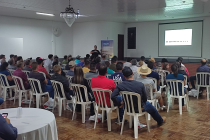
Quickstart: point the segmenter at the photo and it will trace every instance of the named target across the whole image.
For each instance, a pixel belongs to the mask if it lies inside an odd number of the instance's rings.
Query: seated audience
[[[151,59],[148,60],[153,63],[153,69],[151,70],[155,70],[156,68],[155,64],[155,60],[152,56]]]
[[[83,85],[87,88],[87,92],[89,101],[95,101],[95,99],[92,91],[87,81],[84,77],[84,74],[81,66],[75,66],[74,73],[74,77],[72,79],[72,83],[77,84]],[[90,110],[90,116],[89,120],[94,121],[95,121],[95,113],[93,103],[91,103]],[[80,88],[82,96],[84,103],[86,100],[84,90],[83,88]],[[81,110],[81,106],[82,105],[78,104],[76,106],[78,112],[82,111]]]
[[[66,74],[61,68],[61,75],[65,77],[66,75]],[[58,65],[57,61],[56,63],[55,61],[53,64],[53,68],[55,65]],[[54,73],[54,71],[52,69],[50,73]]]
[[[75,60],[74,62],[77,64],[81,62],[80,57],[79,55],[78,55]]]
[[[116,86],[113,80],[106,78],[106,77],[108,70],[107,65],[103,63],[102,65],[101,63],[99,70],[98,68],[99,74],[97,77],[93,77],[91,81],[91,87],[92,89],[95,88],[105,89],[113,91],[115,91],[113,90],[117,87]],[[108,107],[112,106],[111,105],[110,101],[110,97],[109,93],[105,93],[106,102]],[[120,109],[119,107],[119,112],[120,122],[122,122],[124,111],[122,107]],[[115,98],[117,98],[116,100],[121,103],[122,101],[122,96],[118,96]],[[96,99],[96,103],[98,103],[98,99]],[[108,62],[107,60],[106,62]]]
[[[68,55],[68,63],[71,61],[73,61],[72,55]]]
[[[5,63],[1,64],[0,69],[0,74],[2,74],[6,75],[8,82],[8,84],[11,86],[16,84],[14,82],[9,71],[8,70],[8,63],[7,62],[3,62]],[[6,84],[5,79],[3,79],[5,84]]]
[[[137,60],[136,59],[132,59],[131,62],[132,66],[130,67],[133,72],[133,73],[137,72],[138,67],[137,66]]]
[[[29,83],[27,77],[27,76],[22,70],[24,66],[24,63],[21,61],[17,61],[17,68],[13,73],[13,75],[21,78],[23,82],[24,87],[25,89],[29,89]],[[20,83],[19,84],[20,86]]]
[[[48,59],[44,60],[44,67],[47,71],[49,73],[52,68],[53,59],[53,55],[51,54],[49,54],[48,57]]]
[[[90,62],[87,60],[85,60],[85,66],[81,69],[83,69],[83,72],[84,74],[90,71],[89,67],[90,69]]]
[[[25,62],[25,66],[22,70],[28,71],[32,71],[31,66],[31,60],[29,59],[28,58]]]
[[[113,74],[112,74],[110,79],[111,79],[115,81],[125,81],[125,80],[122,73],[123,65],[123,63],[122,62],[118,62],[116,65],[117,72]]]
[[[8,69],[16,70],[15,62],[14,59],[10,59],[8,62],[9,64]]]
[[[173,79],[178,80],[180,80],[184,82],[185,84],[185,80],[183,75],[182,74],[178,74],[178,66],[175,64],[174,64],[171,66],[172,74],[168,74],[166,77],[166,80],[172,79],[173,81]],[[179,95],[183,96],[182,95],[182,86],[180,82],[178,85],[179,93]],[[185,110],[184,101],[184,99],[182,99],[182,109]],[[186,94],[186,90],[184,87],[184,91],[185,93],[183,94]]]
[[[152,71],[149,75],[146,76],[148,77],[155,78],[157,81],[157,89],[159,92],[160,86],[160,81],[159,74],[156,72]],[[153,62],[149,61],[148,63],[148,67],[152,70],[154,65]]]
[[[85,64],[86,63],[84,63],[86,61],[86,57],[85,56],[84,61],[84,62],[81,61],[82,62],[77,63],[77,66],[81,66],[83,68]]]
[[[163,71],[161,62],[158,62],[156,66],[156,69],[153,71],[163,76],[164,83],[161,84],[167,85],[165,83],[166,78],[166,74],[164,70]],[[161,82],[162,82],[162,81],[161,80]]]
[[[10,59],[14,59],[14,54],[11,54],[10,57]]]
[[[119,97],[117,96],[120,95],[120,91],[125,91],[132,92],[140,94],[141,98],[141,103],[142,111],[145,112],[145,111],[149,113],[156,122],[157,120],[158,125],[159,125],[163,124],[166,120],[166,117],[161,117],[160,115],[154,106],[152,106],[152,104],[147,101],[147,93],[146,93],[144,85],[140,82],[134,81],[133,78],[133,72],[130,67],[125,67],[122,72],[125,78],[127,80],[117,86],[117,88],[115,88],[111,96],[111,98],[114,103],[115,104],[119,106],[123,106],[122,105],[121,101],[117,101],[119,100],[115,97]],[[136,112],[138,112],[137,108],[138,108],[136,100],[133,100],[134,104],[134,108]],[[98,79],[97,82],[99,81]],[[103,83],[102,85],[104,85]]]
[[[169,61],[165,58],[164,58],[160,61],[163,63],[165,63]]]
[[[181,66],[181,63],[177,62],[175,64],[177,65],[178,69],[178,74],[186,75],[187,77],[188,82],[187,80],[188,83],[189,80],[188,76],[185,70],[185,67]]]
[[[143,66],[143,61],[139,61],[139,67]]]
[[[96,64],[95,63],[91,63],[90,66],[90,71],[86,73],[85,74],[85,78],[90,79],[94,78],[92,77],[97,77],[98,75],[98,73],[96,71]]]
[[[144,62],[143,63],[143,65],[146,65],[145,61],[145,57],[143,56],[141,56],[140,61]]]
[[[115,73],[117,71],[116,66],[117,61],[117,57],[113,57],[111,60],[111,66],[110,64],[109,69],[113,70]]]
[[[107,67],[107,74],[109,74],[110,75],[116,73],[108,67],[110,67],[110,65],[109,61],[106,61],[105,63]]]
[[[165,62],[163,64],[163,70],[165,70],[170,71],[169,67],[169,63]]]
[[[64,61],[63,59],[62,64],[66,64],[64,65],[68,64],[68,59],[66,54],[64,57]]]
[[[57,55],[54,55],[53,63],[58,63],[60,65],[59,59]]]
[[[183,58],[182,57],[178,57],[177,62],[181,63],[181,66],[184,67],[187,74],[187,76],[189,76],[189,72],[187,68],[186,69],[185,65],[182,64]]]
[[[17,61],[19,61],[23,62],[23,60],[22,56],[18,56],[17,59]]]
[[[106,60],[106,55],[104,53],[101,57],[101,63],[106,63],[104,62],[108,60]]]
[[[53,108],[54,98],[54,91],[52,86],[50,80],[47,80],[44,76],[43,74],[38,72],[38,64],[37,62],[33,62],[31,65],[32,71],[29,75],[29,78],[33,78],[39,80],[41,85],[41,88],[43,92],[48,92],[50,96],[50,98],[47,102],[47,103],[44,104],[44,108],[50,107],[48,108]],[[39,92],[37,85],[36,87]]]
[[[127,58],[126,60],[128,61],[123,64],[123,68],[126,67],[131,67],[132,66],[131,62],[131,58]]]
[[[38,60],[37,58],[38,67],[38,71],[41,72],[45,73],[47,79],[51,79],[51,77],[43,66],[43,59],[39,58]]]
[[[68,76],[74,76],[74,70],[76,63],[74,61],[70,61],[69,63],[69,67],[70,69],[67,73]]]

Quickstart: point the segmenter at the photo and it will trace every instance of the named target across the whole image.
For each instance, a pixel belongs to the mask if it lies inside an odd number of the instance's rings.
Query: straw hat
[[[151,69],[146,66],[148,65],[143,65],[143,66],[138,68],[137,71],[140,75],[149,75],[151,73]]]
[[[152,56],[151,59],[148,60],[154,63],[155,63],[155,60]]]

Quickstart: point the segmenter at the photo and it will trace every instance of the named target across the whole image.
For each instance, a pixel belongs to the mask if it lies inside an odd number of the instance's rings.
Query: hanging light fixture
[[[75,20],[75,19],[79,18],[79,10],[78,8],[77,12],[75,12],[73,7],[71,7],[70,2],[70,0],[69,1],[69,7],[66,8],[65,12],[61,12],[60,15],[61,18],[64,18],[65,21],[69,27],[71,27]]]

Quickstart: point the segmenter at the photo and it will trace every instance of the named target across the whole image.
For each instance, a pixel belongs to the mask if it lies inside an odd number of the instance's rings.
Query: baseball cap
[[[122,72],[125,77],[128,77],[132,75],[133,73],[133,72],[130,67],[126,67],[128,66],[124,67],[124,70],[123,68]]]
[[[73,66],[72,67],[76,65],[77,64],[73,61],[70,61],[69,64],[69,66]]]

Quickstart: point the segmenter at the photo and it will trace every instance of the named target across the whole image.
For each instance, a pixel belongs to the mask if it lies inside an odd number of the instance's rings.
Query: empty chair
[[[172,100],[172,107],[174,103],[174,98],[177,98],[179,101],[179,110],[181,116],[182,113],[182,101],[184,100],[182,100],[183,98],[187,105],[187,110],[188,108],[188,103],[189,99],[188,94],[185,94],[184,91],[184,82],[180,80],[166,80],[167,86],[168,88],[167,89],[170,94],[168,100],[169,100],[167,112],[169,111],[169,109],[171,98]],[[180,94],[179,88],[181,85],[181,92]]]
[[[28,71],[22,70],[27,76],[28,78],[31,71]]]
[[[124,107],[125,107],[123,119],[121,127],[121,132],[120,134],[122,135],[124,124],[124,122],[126,115],[130,116],[129,126],[131,129],[132,125],[132,119],[131,119],[133,116],[134,120],[134,138],[137,139],[138,137],[138,117],[141,116],[145,115],[147,124],[148,132],[150,132],[149,123],[148,118],[147,120],[148,113],[146,112],[142,112],[141,101],[141,96],[139,94],[131,92],[123,91],[121,91],[122,97],[123,95],[124,103]],[[137,100],[138,106],[137,104],[138,108],[134,109],[134,105],[135,106],[133,102],[134,98],[138,99]]]
[[[92,90],[94,94],[97,106],[96,104],[95,115],[96,116],[95,119],[94,130],[96,127],[98,112],[100,110],[102,110],[102,122],[104,122],[104,111],[106,111],[107,115],[107,119],[108,131],[111,131],[111,112],[116,109],[117,110],[118,118],[118,123],[119,121],[119,113],[118,106],[114,106],[113,101],[112,103],[111,97],[112,91],[103,89],[92,88]],[[111,106],[107,106],[106,95],[104,94],[109,94],[110,98],[110,100]]]
[[[22,96],[22,94],[25,94],[25,99],[27,99],[27,93],[31,91],[29,89],[25,89],[24,84],[23,86],[23,81],[20,77],[16,76],[12,76],[13,79],[17,88],[17,92],[19,93],[19,106],[21,106]]]
[[[41,86],[40,81],[36,79],[32,78],[28,78],[29,83],[31,87],[31,94],[29,108],[31,105],[31,101],[33,97],[34,94],[36,97],[36,108],[39,108],[39,105],[41,105],[41,98],[40,97],[44,95],[48,95],[48,99],[49,97],[49,93],[47,92],[43,92]]]
[[[210,86],[209,81],[209,77],[210,73],[204,72],[197,72],[196,75],[196,84],[198,92],[197,93],[197,99],[198,99],[200,87],[205,87],[207,92],[207,100],[209,100],[209,88]]]

